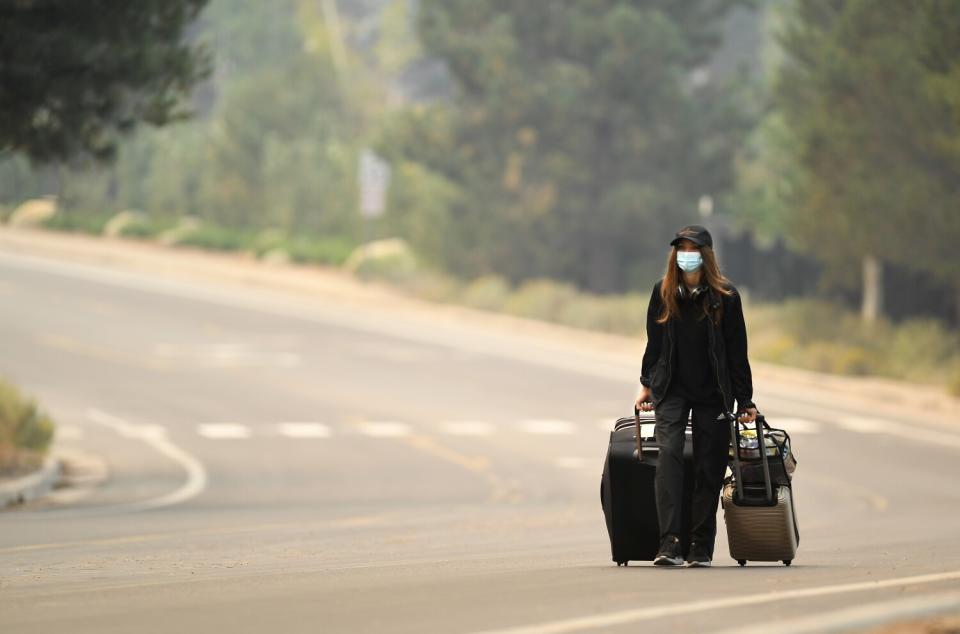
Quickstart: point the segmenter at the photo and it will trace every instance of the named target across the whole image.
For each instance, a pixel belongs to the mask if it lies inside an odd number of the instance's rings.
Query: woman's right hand
[[[651,391],[649,387],[642,386],[635,402],[635,408],[640,411],[651,411],[654,409],[651,400]]]

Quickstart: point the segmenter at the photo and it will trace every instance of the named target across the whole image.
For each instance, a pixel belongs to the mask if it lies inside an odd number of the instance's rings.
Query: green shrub
[[[892,376],[908,377],[920,380],[928,380],[944,373],[944,369],[952,367],[951,360],[960,350],[960,335],[949,331],[940,321],[929,319],[915,319],[903,323],[895,327],[891,337],[884,344],[884,363],[883,372]]]
[[[960,333],[951,330],[939,321],[930,319],[915,319],[898,324],[882,319],[873,324],[865,324],[856,312],[824,301],[816,300],[792,300],[781,305],[747,306],[747,321],[752,353],[757,359],[825,372],[852,375],[878,375],[916,381],[942,381],[955,368],[960,369]]]
[[[39,410],[35,401],[26,397],[14,386],[0,379],[0,473],[8,473],[35,468],[39,465],[53,438],[54,428],[52,420],[44,413]]]
[[[156,237],[175,226],[175,221],[171,220],[162,220],[147,219],[134,221],[124,226],[120,231],[120,235],[125,238],[142,239],[151,239]]]
[[[354,242],[346,238],[337,236],[323,237],[295,236],[286,241],[283,245],[292,260],[301,263],[325,264],[339,266],[343,264],[356,246]]]
[[[610,333],[634,336],[644,334],[648,299],[636,295],[602,296],[581,293],[565,304],[561,311],[559,322],[572,327]]]
[[[258,233],[253,237],[251,245],[253,251],[258,258],[272,251],[279,249],[285,250],[286,235],[282,231],[275,229],[268,229]]]
[[[576,289],[571,285],[550,280],[538,279],[523,283],[509,298],[504,307],[506,312],[518,316],[555,322],[559,322],[562,314],[568,304],[574,300],[578,294]]]
[[[400,282],[401,287],[415,296],[428,301],[447,303],[458,303],[458,299],[462,294],[462,284],[453,277],[440,272],[427,269],[413,272]]]
[[[113,215],[109,213],[98,213],[75,211],[62,211],[43,222],[43,226],[48,229],[99,235],[103,232],[103,228]]]
[[[459,301],[464,305],[482,310],[497,311],[502,310],[511,294],[511,286],[504,278],[494,275],[487,275],[474,280],[466,286],[461,295]]]
[[[356,247],[344,264],[344,268],[364,280],[378,280],[401,286],[405,286],[411,283],[412,279],[421,271],[418,261],[404,241],[396,239],[387,239]]]
[[[180,245],[222,251],[233,251],[252,250],[255,240],[255,236],[252,232],[235,229],[224,228],[211,225],[203,225],[187,232],[176,244]]]
[[[948,383],[947,389],[950,394],[954,396],[960,397],[960,365],[954,371],[952,376]]]

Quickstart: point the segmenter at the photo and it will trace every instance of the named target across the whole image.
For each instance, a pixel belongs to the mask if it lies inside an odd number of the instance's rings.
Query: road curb
[[[46,459],[41,468],[27,475],[11,481],[0,483],[0,510],[13,505],[22,503],[45,495],[50,492],[62,474],[62,465],[58,459],[51,457]]]

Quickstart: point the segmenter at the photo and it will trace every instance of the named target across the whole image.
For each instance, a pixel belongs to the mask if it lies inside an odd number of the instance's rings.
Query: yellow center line
[[[452,463],[474,473],[484,473],[490,470],[490,460],[483,456],[468,456],[441,444],[433,437],[422,435],[415,435],[403,438],[405,444],[445,461]]]
[[[108,348],[76,340],[62,335],[52,334],[43,334],[35,337],[39,343],[50,348],[65,351],[110,363],[158,371],[168,371],[172,368],[170,364],[147,356],[140,356],[132,355]]]
[[[32,544],[0,548],[0,553],[14,553],[77,547],[108,546],[161,541],[179,539],[185,536],[199,536],[222,535],[264,531],[288,528],[356,528],[383,524],[386,520],[385,516],[379,515],[355,516],[309,524],[302,522],[273,523],[254,525],[243,527],[198,529],[164,533],[149,533],[119,537]]]

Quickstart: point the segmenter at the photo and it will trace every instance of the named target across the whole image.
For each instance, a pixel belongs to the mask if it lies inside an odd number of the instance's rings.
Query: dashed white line
[[[332,432],[330,427],[321,423],[311,422],[287,422],[287,423],[278,423],[277,428],[280,434],[292,438],[328,438],[332,436]]]
[[[493,434],[496,430],[492,424],[481,421],[448,421],[441,423],[441,429],[445,434],[468,436],[485,436]]]
[[[948,447],[954,449],[960,449],[960,435],[942,430],[937,430],[917,424],[900,423],[869,418],[852,416],[841,416],[836,419],[836,423],[840,426],[851,431],[862,433],[886,434],[900,437],[911,441],[927,443],[941,447]]]
[[[412,431],[411,426],[405,423],[390,421],[367,421],[358,426],[360,433],[371,437],[380,438],[392,438],[409,436]]]
[[[529,419],[520,422],[520,429],[525,432],[533,434],[552,435],[564,435],[576,433],[577,426],[570,421],[554,419]]]
[[[772,427],[784,429],[789,435],[814,434],[820,432],[822,425],[819,423],[811,420],[799,418],[788,418],[774,417],[768,421]]]
[[[212,439],[245,439],[250,438],[252,434],[251,430],[248,426],[234,423],[206,423],[197,426],[197,433],[202,436]]]

